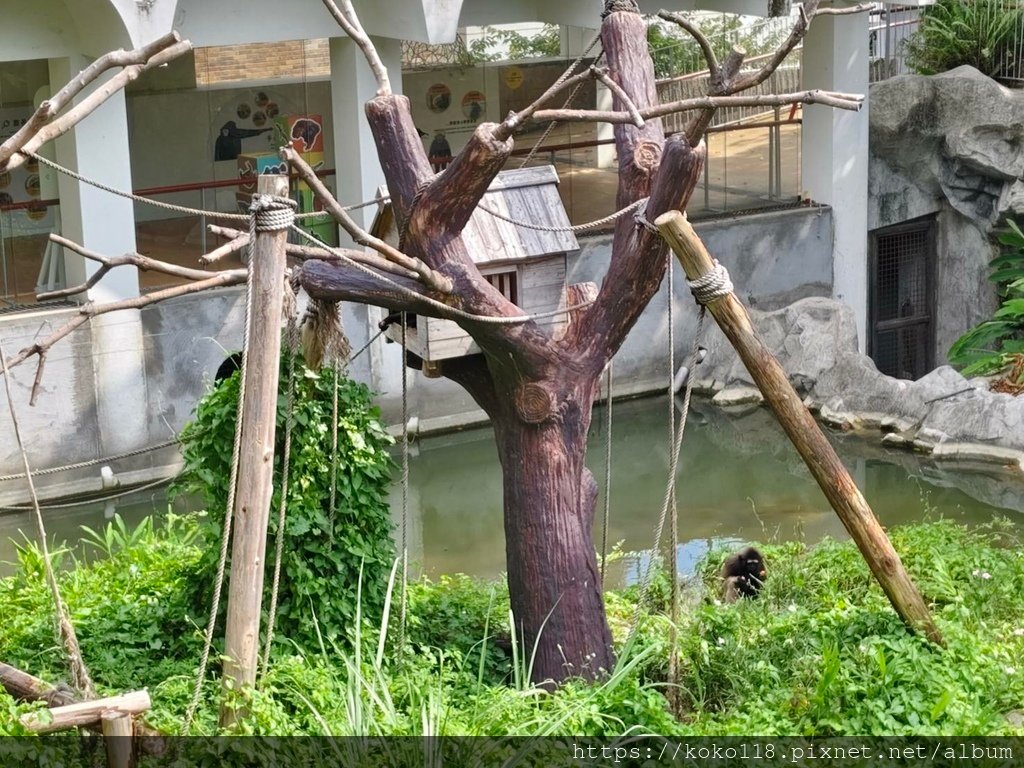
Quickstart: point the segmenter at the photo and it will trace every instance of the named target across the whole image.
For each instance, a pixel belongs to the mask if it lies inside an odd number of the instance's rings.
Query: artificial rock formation
[[[852,311],[840,302],[814,296],[773,312],[750,312],[755,325],[809,407],[827,423],[845,429],[880,429],[886,444],[912,448],[945,459],[992,462],[1024,471],[1024,398],[990,391],[986,379],[967,379],[948,366],[942,366],[917,381],[898,380],[878,372],[871,359],[858,352]],[[714,402],[723,406],[760,400],[749,376],[722,334],[716,329],[707,335],[708,356],[698,370],[695,387],[700,391],[714,395]]]
[[[936,360],[942,362],[951,344],[969,328],[990,316],[996,307],[995,291],[987,278],[990,261],[998,252],[991,233],[1006,217],[1024,217],[1024,90],[1010,90],[966,65],[936,76],[906,75],[875,83],[870,92],[869,229],[873,230],[930,215],[937,216],[936,267],[935,272]]]

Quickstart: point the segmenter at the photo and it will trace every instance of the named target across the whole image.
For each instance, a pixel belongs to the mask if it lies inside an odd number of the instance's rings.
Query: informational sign
[[[427,106],[430,111],[434,113],[443,113],[450,107],[451,101],[451,91],[448,85],[441,83],[434,83],[427,89]]]
[[[504,75],[505,82],[508,88],[512,90],[517,90],[523,85],[524,79],[524,74],[522,69],[516,66],[512,66],[505,68]]]
[[[486,98],[485,94],[477,90],[471,90],[463,96],[461,103],[463,113],[467,119],[473,122],[477,122],[484,116],[486,109]]]
[[[47,233],[53,230],[56,219],[55,208],[44,204],[41,195],[40,169],[37,160],[30,160],[12,171],[0,173],[0,225],[3,237],[15,237]],[[28,120],[34,110],[29,106],[0,108],[0,143],[14,135]]]

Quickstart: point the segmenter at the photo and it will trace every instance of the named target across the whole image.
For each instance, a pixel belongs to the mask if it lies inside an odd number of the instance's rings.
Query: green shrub
[[[906,41],[906,54],[908,65],[918,73],[929,75],[944,72],[963,65],[971,65],[989,77],[998,77],[1006,66],[1013,63],[1012,46],[1008,45],[1015,31],[1019,29],[1022,9],[1011,7],[1002,0],[938,0],[935,4],[922,9],[920,28]]]
[[[993,319],[982,322],[958,339],[951,348],[949,354],[950,362],[961,369],[965,375],[984,375],[998,373],[1010,367],[1024,355],[1024,233],[1013,220],[1007,222],[1010,231],[1001,234],[998,241],[1007,247],[1005,251],[991,262],[992,273],[988,279],[997,284],[1002,302]],[[1023,379],[1009,383],[1017,385],[1024,384],[1024,367],[1018,373]]]
[[[318,648],[321,638],[333,640],[352,635],[357,609],[357,595],[362,577],[362,615],[372,623],[380,618],[394,552],[390,536],[388,497],[392,464],[387,448],[394,442],[384,428],[366,387],[347,378],[338,378],[338,438],[336,500],[333,516],[330,509],[332,396],[336,373],[330,368],[312,372],[297,356],[284,547],[276,632],[305,648]],[[227,499],[240,373],[222,382],[199,402],[196,417],[182,432],[184,468],[176,489],[199,494],[208,508],[204,532],[203,579],[196,580],[192,601],[197,610],[209,605],[211,579],[215,571]],[[264,611],[269,607],[273,570],[287,404],[289,354],[283,350],[277,415],[278,448],[275,452],[274,489],[267,546]]]

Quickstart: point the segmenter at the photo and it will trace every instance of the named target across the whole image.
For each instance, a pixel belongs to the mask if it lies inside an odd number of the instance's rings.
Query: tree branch
[[[711,81],[714,82],[719,76],[719,63],[708,38],[703,34],[702,30],[687,17],[681,14],[662,10],[657,15],[661,18],[679,25],[695,40],[700,47],[708,67]]]
[[[407,214],[410,218],[407,228],[407,233],[421,233],[429,237],[451,237],[462,232],[494,179],[504,166],[513,148],[512,138],[498,139],[500,127],[492,123],[483,123],[478,126],[465,146],[443,172],[437,176],[426,186]]]
[[[599,78],[602,74],[606,76],[607,68],[591,66],[587,70],[555,83],[551,86],[536,100],[518,113],[512,111],[495,131],[495,137],[502,140],[512,135],[526,122],[530,120],[532,116],[540,107],[562,91],[572,88],[593,78]]]
[[[130,51],[118,50],[102,56],[81,72],[49,100],[44,101],[24,126],[0,146],[0,172],[20,167],[26,159],[25,153],[33,153],[45,143],[65,133],[113,95],[150,69],[172,60],[191,48],[191,43],[181,40],[176,33],[170,33],[147,45]],[[64,115],[57,117],[59,113],[74,97],[106,71],[116,67],[124,67],[121,71],[87,96]]]
[[[286,244],[286,254],[301,261],[318,260],[333,263],[337,262],[344,263],[346,259],[368,266],[379,271],[415,280],[419,276],[414,272],[400,267],[375,254],[352,249],[334,248],[333,252],[323,248],[293,244]],[[241,240],[243,245],[247,245],[249,237],[248,233],[217,225],[208,225],[208,231],[221,237]]]
[[[299,275],[301,285],[312,298],[333,301],[351,301],[383,307],[395,311],[404,311],[420,315],[436,317],[442,316],[435,306],[429,303],[423,286],[418,280],[391,274],[385,276],[391,281],[424,298],[422,302],[407,293],[348,264],[310,260],[302,264]]]
[[[329,191],[313,170],[294,149],[288,146],[282,148],[280,154],[323,202],[326,210],[357,243],[373,249],[398,267],[413,272],[424,286],[440,293],[450,293],[453,285],[449,279],[433,270],[418,258],[409,256],[362,229]]]
[[[807,34],[811,22],[816,14],[820,0],[806,0],[800,7],[800,14],[786,40],[762,66],[757,72],[742,78],[738,78],[731,87],[730,92],[735,93],[756,86],[769,78]]]
[[[863,103],[863,96],[816,90],[782,94],[768,94],[737,96],[705,96],[676,101],[640,109],[639,113],[646,120],[675,113],[699,109],[716,109],[722,107],[753,106],[778,106],[797,103],[810,104],[818,103],[845,110],[859,111]],[[540,110],[533,115],[536,121],[555,120],[562,122],[603,122],[619,125],[633,122],[632,116],[626,111],[569,110]]]
[[[189,283],[118,301],[98,305],[93,303],[83,305],[74,317],[44,339],[25,348],[7,362],[9,368],[15,367],[34,355],[39,356],[39,368],[43,366],[46,354],[54,344],[93,318],[105,314],[122,310],[137,309],[169,299],[200,292],[208,289],[241,284],[246,281],[246,270],[239,269],[221,272],[205,280]],[[30,401],[35,401],[41,378],[40,371],[37,372]]]
[[[238,232],[230,241],[219,246],[213,250],[199,257],[199,262],[204,265],[210,265],[230,256],[240,251],[248,245],[250,237],[248,233]],[[213,232],[214,226],[210,225],[209,229]]]
[[[111,270],[119,266],[132,265],[143,271],[155,271],[190,280],[204,280],[212,277],[210,272],[183,267],[154,259],[137,253],[129,253],[119,257],[108,257],[86,248],[68,239],[51,232],[49,240],[90,260],[99,262],[102,266],[81,285],[38,294],[37,299],[42,300],[62,298],[84,292],[95,285]]]
[[[378,85],[378,95],[390,95],[392,91],[387,70],[370,38],[365,32],[352,5],[351,0],[339,0],[341,8],[332,0],[323,0],[325,6],[345,32],[361,49],[373,73]]]

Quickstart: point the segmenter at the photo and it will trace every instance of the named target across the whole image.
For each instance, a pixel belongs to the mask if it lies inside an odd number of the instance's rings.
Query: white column
[[[332,122],[335,156],[337,197],[344,204],[372,199],[380,185],[385,183],[372,134],[365,116],[365,104],[376,95],[377,85],[361,50],[347,37],[330,39]],[[373,42],[388,71],[392,89],[398,94],[402,89],[400,41],[387,38],[374,38]],[[357,222],[369,226],[376,212],[374,206],[351,212]],[[351,240],[342,232],[342,243],[351,245]]]
[[[101,455],[109,455],[144,446],[148,440],[146,412],[147,406],[143,335],[140,310],[128,310],[99,316],[90,322]],[[127,114],[124,92],[119,90],[71,131],[54,143],[57,162],[87,177],[121,190],[132,190]],[[58,181],[63,235],[89,249],[110,256],[119,256],[136,250],[134,209],[132,202],[61,174]],[[138,272],[133,266],[114,269],[87,293],[89,300],[101,303],[139,295]],[[51,87],[55,91],[90,63],[88,58],[77,57],[50,60]],[[100,265],[71,253],[65,253],[68,285],[79,284],[98,270]]]
[[[72,130],[54,143],[57,162],[85,176],[119,189],[132,190],[126,105],[123,91],[118,91]],[[58,184],[61,204],[62,231],[66,237],[102,254],[116,257],[136,249],[133,203],[61,174]],[[89,292],[89,299],[97,301],[114,300],[138,295],[138,273],[134,267],[118,267]],[[91,62],[88,58],[76,57],[50,60],[50,81],[54,93]],[[99,265],[72,254],[66,254],[68,285],[79,283],[99,269]]]
[[[331,90],[332,115],[331,124],[337,173],[335,193],[340,202],[347,204],[373,199],[385,179],[377,156],[376,147],[365,114],[365,104],[377,94],[377,84],[361,50],[348,37],[330,38]],[[396,353],[386,354],[383,339],[378,339],[363,356],[369,356],[369,374],[367,383],[378,392],[397,392],[404,370],[400,355]],[[345,326],[350,332],[361,325],[367,334],[352,333],[351,340],[354,348],[360,347],[376,330],[377,323],[383,318],[383,311],[374,306],[345,304],[345,315],[352,316],[356,323]],[[388,38],[373,38],[374,44],[387,70],[393,92],[402,93],[401,56],[401,41]],[[375,205],[352,211],[352,217],[365,228],[370,227],[377,210]],[[344,232],[340,232],[339,244],[351,247],[354,243]]]
[[[815,105],[805,107],[803,114],[801,167],[804,195],[831,206],[834,224],[833,269],[833,296],[850,306],[855,313],[860,349],[865,350],[868,304],[867,213],[868,144],[868,106],[866,102],[859,113]],[[819,89],[867,95],[869,83],[868,54],[869,37],[867,13],[843,16],[823,16],[815,19],[803,44],[803,84],[805,89]]]

